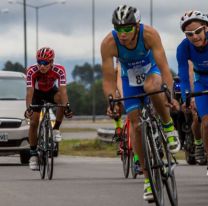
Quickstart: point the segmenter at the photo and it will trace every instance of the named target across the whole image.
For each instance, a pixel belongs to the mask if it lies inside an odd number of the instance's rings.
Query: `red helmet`
[[[48,47],[44,47],[42,48],[37,51],[37,55],[36,56],[37,60],[39,60],[52,61],[54,59],[55,55],[54,50]]]

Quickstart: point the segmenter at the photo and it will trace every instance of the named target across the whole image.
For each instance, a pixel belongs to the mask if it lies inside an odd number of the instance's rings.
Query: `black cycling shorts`
[[[44,104],[44,100],[45,102],[54,103],[55,105],[54,98],[55,95],[58,91],[58,89],[55,85],[52,89],[46,92],[41,91],[36,89],[34,91],[32,102],[33,105],[42,105]],[[40,112],[41,110],[41,108],[33,108],[33,111],[36,112]]]

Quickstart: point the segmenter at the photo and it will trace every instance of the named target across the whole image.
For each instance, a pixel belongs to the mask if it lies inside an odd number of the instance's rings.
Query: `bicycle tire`
[[[128,178],[129,174],[130,166],[130,154],[128,148],[128,138],[127,140],[128,131],[127,131],[128,129],[126,125],[125,125],[123,129],[122,138],[123,150],[121,156],[122,154],[122,161],[123,169],[124,177],[127,178]]]
[[[132,150],[130,152],[130,165],[132,177],[134,179],[136,179],[137,175],[135,172],[134,167],[134,154]]]
[[[45,130],[44,125],[43,127],[44,122],[41,122],[39,129],[38,136],[38,156],[39,170],[41,178],[42,179],[46,178],[45,177],[46,169],[46,161],[44,147],[45,149]]]
[[[177,188],[175,176],[174,170],[174,166],[175,164],[172,159],[172,155],[168,149],[166,139],[162,131],[160,130],[159,134],[164,136],[164,139],[161,135],[162,141],[161,140],[160,143],[161,148],[163,151],[163,155],[162,159],[164,167],[166,167],[162,170],[163,176],[163,180],[166,187],[166,189],[171,205],[172,206],[176,206],[178,205],[178,201]]]
[[[49,120],[49,124],[47,128],[47,141],[45,142],[47,142],[46,146],[47,144],[46,158],[47,174],[49,180],[51,180],[53,176],[54,164],[54,147],[52,126],[50,121]]]
[[[151,129],[148,124],[148,123],[144,121],[142,125],[142,145],[144,154],[145,166],[145,170],[147,170],[154,198],[154,202],[155,202],[157,206],[164,206],[164,186],[162,178],[161,169],[159,161],[157,157],[159,156],[158,151],[155,150],[156,148],[155,144],[154,139],[151,133]]]

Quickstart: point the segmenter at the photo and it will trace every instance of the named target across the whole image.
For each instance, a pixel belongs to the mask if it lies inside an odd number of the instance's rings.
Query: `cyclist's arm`
[[[64,106],[65,105],[69,102],[67,91],[66,85],[60,85],[59,88],[59,90],[61,98],[61,102]]]
[[[34,88],[32,87],[27,87],[26,94],[26,108],[27,108],[32,104],[32,100],[34,91]]]
[[[116,67],[117,74],[116,72],[117,76],[117,89],[119,93],[120,97],[123,97],[122,80],[121,79],[121,66],[119,62],[118,62],[116,66],[117,68]]]
[[[186,90],[191,91],[190,83],[189,78],[189,67],[187,53],[182,47],[182,45],[178,45],[180,46],[177,49],[177,54],[176,54],[178,65],[178,72],[180,79],[181,88],[182,98],[182,99],[184,103],[186,98],[185,94]]]
[[[189,79],[191,90],[192,91],[194,91],[194,73],[193,68],[194,70],[193,65],[193,63],[189,60],[188,59],[189,71]]]
[[[167,60],[165,52],[159,34],[156,30],[151,27],[147,26],[145,26],[144,37],[145,43],[145,47],[152,50],[153,56],[156,63],[161,72],[162,81],[167,84],[170,91],[172,91],[173,81],[169,66]]]
[[[110,37],[110,33],[103,41],[101,45],[102,66],[103,78],[103,90],[106,97],[107,97],[111,94],[115,98],[117,86],[116,83],[116,76],[114,68],[113,60],[114,54],[114,50],[116,49],[111,36]]]

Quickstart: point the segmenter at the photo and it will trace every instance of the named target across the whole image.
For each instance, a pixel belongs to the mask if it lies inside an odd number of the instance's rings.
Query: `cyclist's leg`
[[[30,169],[35,170],[39,169],[38,168],[38,164],[37,149],[37,131],[39,123],[40,113],[41,108],[34,108],[33,110],[33,114],[30,120],[29,134],[30,152],[31,158],[30,156],[29,165]],[[39,91],[35,90],[34,91],[34,96],[33,94],[32,104],[37,105],[42,104],[41,99],[41,94]]]
[[[56,118],[55,123],[53,127],[53,131],[54,141],[58,142],[61,141],[62,137],[59,129],[60,129],[61,124],[64,116],[64,108],[60,107],[58,107],[56,111]],[[47,95],[47,101],[51,103],[61,104],[61,96],[60,92],[59,92],[57,87],[55,87],[57,86],[53,87]]]
[[[195,149],[195,160],[200,164],[205,164],[206,162],[206,160],[204,148],[203,141],[201,137],[201,123],[200,123],[198,115],[196,111],[192,111],[193,120],[192,125],[192,130],[194,137],[195,141],[194,139]]]
[[[206,149],[206,154],[208,154],[208,109],[207,105],[208,99],[208,95],[202,95],[204,96],[195,97],[195,100],[197,109],[199,116],[201,119],[202,120],[201,125],[201,135],[204,143],[205,151]],[[198,81],[194,83],[194,90],[195,92],[200,91],[207,90],[208,88],[208,87],[207,87],[203,85],[199,82]]]
[[[170,115],[170,111],[168,107],[164,106],[167,101],[167,100],[164,93],[160,93],[160,94],[153,95],[151,96],[151,100],[154,106],[154,107],[161,118],[163,125],[164,130],[166,134],[169,148],[172,153],[177,153],[180,149],[180,141],[178,137],[178,134],[174,127],[173,121]],[[162,79],[158,68],[155,66],[148,72],[144,85],[144,89],[147,93],[160,90],[161,88],[162,83]]]
[[[139,156],[141,167],[142,167],[145,179],[144,184],[144,196],[143,196],[145,200],[152,200],[153,196],[149,181],[148,174],[146,170],[144,168],[144,156],[143,152],[142,145],[141,128],[139,122],[139,115],[141,115],[141,111],[139,110],[140,104],[141,103],[139,99],[130,99],[132,100],[127,100],[124,102],[124,106],[130,122],[132,128],[131,131],[131,135],[130,135],[132,143],[132,146],[134,150],[134,154]],[[128,83],[128,79],[126,77],[122,77],[123,91],[123,92],[124,97],[127,96],[137,95],[141,93],[144,93],[143,87],[130,87]]]

